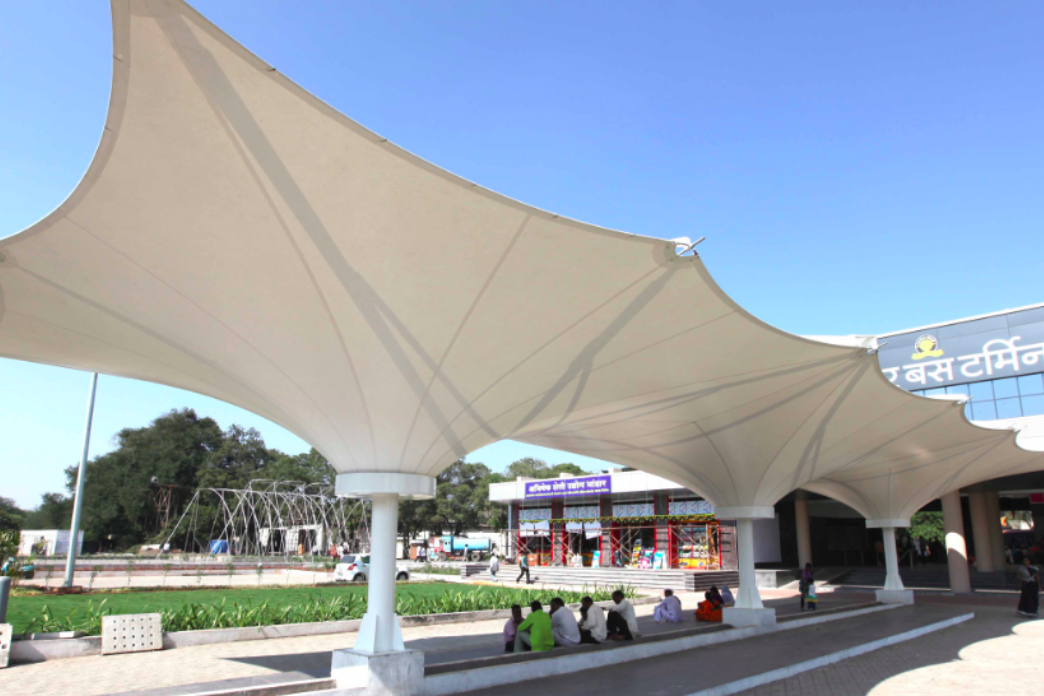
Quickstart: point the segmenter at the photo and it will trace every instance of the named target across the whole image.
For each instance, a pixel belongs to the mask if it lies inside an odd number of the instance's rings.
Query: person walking
[[[533,584],[530,575],[530,569],[528,555],[524,553],[520,553],[519,562],[520,571],[519,575],[516,579],[516,583],[518,583],[524,575],[526,578],[526,584]]]
[[[493,582],[498,582],[497,574],[499,570],[499,559],[497,553],[494,551],[491,555],[490,565],[489,569],[491,578]]]
[[[801,612],[805,610],[807,600],[809,593],[809,589],[814,580],[814,572],[811,563],[807,563],[801,573],[799,584]]]
[[[1021,591],[1020,600],[1017,609],[1018,615],[1036,618],[1038,614],[1040,585],[1039,570],[1031,564],[1031,560],[1028,555],[1024,555],[1022,566],[1018,566],[1017,575]]]

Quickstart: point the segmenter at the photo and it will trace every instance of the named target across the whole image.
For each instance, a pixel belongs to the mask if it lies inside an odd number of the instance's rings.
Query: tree
[[[911,537],[927,542],[939,542],[941,543],[945,541],[945,532],[943,520],[943,513],[939,512],[923,512],[918,512],[911,516],[911,525],[908,532]]]
[[[10,530],[17,531],[23,528],[23,524],[26,514],[26,512],[18,507],[13,499],[0,496],[0,531]]]
[[[260,433],[255,429],[232,424],[225,433],[215,449],[211,451],[199,473],[197,486],[203,488],[244,488],[252,480],[258,477],[264,469],[286,455],[266,447]]]
[[[551,466],[542,460],[528,457],[512,462],[506,471],[507,480],[513,480],[519,477],[542,479],[555,478],[563,473],[580,476],[590,473],[571,463],[562,463]]]
[[[320,484],[332,487],[336,476],[335,470],[321,453],[313,448],[309,452],[296,455],[289,455],[273,450],[268,451],[275,454],[274,458],[262,467],[258,474],[258,478],[283,481],[299,481],[310,484]]]
[[[488,478],[491,472],[483,463],[469,463],[463,460],[459,460],[438,475],[434,519],[452,534],[457,535],[479,526],[484,517],[488,502]]]
[[[174,509],[172,517],[176,519],[178,507],[183,506],[198,484],[199,472],[225,444],[222,431],[213,419],[199,417],[190,409],[172,411],[159,417],[147,427],[121,430],[117,435],[117,448],[87,463],[82,523],[86,539],[122,547],[131,546],[161,533],[156,508],[150,493],[150,484],[154,477],[160,484],[173,486],[178,505]],[[70,491],[75,482],[76,466],[66,470]]]
[[[34,510],[28,513],[24,519],[22,528],[43,530],[50,529],[69,529],[71,524],[73,501],[71,497],[66,497],[59,493],[47,493],[42,496],[41,504]]]
[[[404,558],[408,558],[410,540],[424,531],[431,531],[435,523],[436,507],[436,502],[432,500],[404,500],[400,502],[398,525],[398,533],[402,536]]]

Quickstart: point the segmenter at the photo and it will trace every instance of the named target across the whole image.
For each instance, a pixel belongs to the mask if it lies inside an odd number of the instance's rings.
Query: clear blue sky
[[[795,333],[877,333],[1043,301],[1044,201],[1044,92],[1042,88],[1044,5],[1033,3],[806,3],[416,2],[289,3],[279,0],[197,0],[194,5],[247,47],[347,115],[442,167],[523,201],[592,223],[657,236],[708,236],[700,253],[725,290],[761,318]],[[44,215],[70,192],[92,157],[104,119],[112,54],[107,1],[55,0],[44,3],[5,3],[0,11],[0,237],[15,233]],[[0,359],[0,493],[28,506],[63,484],[62,469],[77,461],[88,381],[86,374]],[[143,425],[165,410],[188,405],[220,421],[258,427],[270,445],[293,452],[307,445],[272,423],[210,399],[153,385],[103,377],[92,456],[107,450],[120,427]],[[530,450],[507,442],[471,456],[499,468]]]

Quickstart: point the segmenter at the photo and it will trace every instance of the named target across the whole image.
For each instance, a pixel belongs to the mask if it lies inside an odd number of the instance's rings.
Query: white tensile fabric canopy
[[[229,401],[282,425],[322,451],[338,472],[396,472],[434,476],[455,460],[491,442],[508,437],[624,463],[667,477],[726,507],[768,506],[798,486],[822,490],[872,515],[905,516],[921,494],[881,504],[862,482],[881,476],[895,489],[940,492],[1011,470],[1015,434],[975,428],[952,403],[914,397],[887,383],[865,341],[832,344],[789,335],[755,319],[717,287],[696,255],[679,255],[675,242],[605,230],[520,204],[433,167],[351,121],[297,86],[178,0],[114,0],[114,89],[100,149],[82,182],[64,204],[32,228],[0,242],[0,355],[162,383]],[[927,475],[968,463],[967,476]],[[1042,465],[1037,454],[1019,466]]]

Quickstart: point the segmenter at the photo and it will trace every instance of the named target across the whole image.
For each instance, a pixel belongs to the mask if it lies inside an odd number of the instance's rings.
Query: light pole
[[[89,447],[98,377],[98,373],[93,373],[92,378],[86,420],[82,453],[78,472],[69,544],[64,582],[64,587],[72,587],[73,581],[82,507],[82,500],[85,482],[85,472],[88,456]]]

